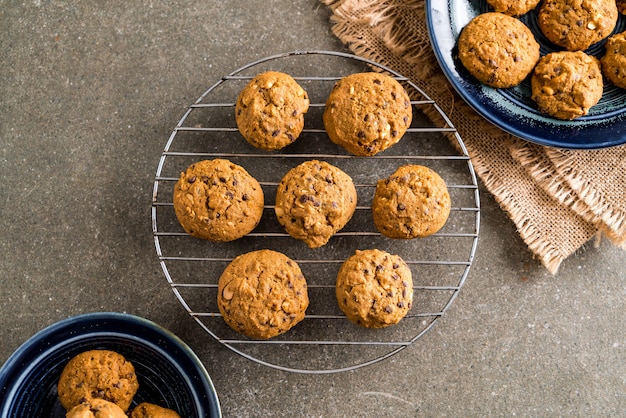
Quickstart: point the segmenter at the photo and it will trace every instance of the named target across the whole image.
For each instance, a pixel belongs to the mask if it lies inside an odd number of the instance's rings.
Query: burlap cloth
[[[379,62],[410,78],[444,109],[456,127],[467,148],[477,174],[487,189],[515,224],[520,235],[531,251],[552,274],[556,274],[561,262],[594,237],[605,236],[616,245],[626,249],[626,146],[587,151],[565,150],[540,146],[521,140],[498,129],[479,116],[457,96],[440,69],[432,50],[426,26],[424,0],[319,0],[332,10],[331,23],[333,33],[357,55]]]

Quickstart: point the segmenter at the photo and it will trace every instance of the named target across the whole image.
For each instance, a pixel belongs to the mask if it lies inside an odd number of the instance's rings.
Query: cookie
[[[492,7],[494,11],[517,17],[525,14],[534,9],[538,4],[540,0],[487,0],[487,3]]]
[[[306,281],[297,263],[281,253],[265,249],[247,253],[236,257],[225,269],[219,279],[217,301],[219,310],[227,324],[235,330],[253,339],[266,340],[286,332],[304,319],[309,302]]]
[[[349,320],[358,325],[368,328],[380,328],[389,326],[397,323],[406,316],[412,306],[413,298],[413,286],[411,270],[401,257],[376,249],[362,251],[358,250],[342,264],[337,276],[336,285],[336,297],[339,306]]]
[[[239,131],[250,144],[258,148],[270,151],[280,149],[292,143],[299,137],[304,126],[304,115],[308,110],[310,102],[306,91],[289,75],[281,72],[269,71],[257,75],[244,87],[237,99],[235,109],[236,121]]]
[[[71,359],[64,368],[58,382],[58,394],[61,405],[68,411],[77,405],[97,399],[102,399],[115,404],[126,412],[139,386],[133,365],[120,354],[109,350],[91,350],[79,354]]]
[[[173,199],[174,210],[179,222],[186,232],[195,237],[218,242],[232,241],[244,236],[253,230],[258,224],[262,216],[264,205],[264,195],[261,187],[257,180],[253,177],[242,167],[224,159],[203,160],[191,165],[180,176],[174,188]]]
[[[531,73],[540,56],[540,47],[529,28],[516,18],[498,12],[487,12],[479,15],[472,19],[461,31],[458,42],[458,56],[463,66],[479,81],[494,88],[508,88],[518,85]]]
[[[170,409],[162,407],[158,405],[145,402],[142,402],[134,408],[129,418],[180,418],[180,415],[176,412]]]
[[[626,15],[626,0],[617,0],[616,3],[619,13]]]
[[[588,55],[581,51],[561,51],[547,54],[538,62],[531,79],[531,97],[537,104],[540,111],[561,120],[571,120],[586,115],[591,107],[599,101],[603,92],[603,80],[599,61],[594,57]]]
[[[616,25],[618,17],[618,11],[614,0],[544,0],[539,7],[538,11],[537,22],[542,33],[553,43],[570,51],[584,50],[610,35]]]
[[[357,156],[372,156],[398,143],[412,122],[412,108],[408,93],[397,80],[385,74],[370,72],[352,74],[340,79],[334,86],[327,99],[323,117],[324,127],[331,141]]]
[[[323,161],[311,160],[298,165],[285,174],[278,185],[276,195],[275,213],[279,222],[291,237],[304,241],[311,248],[316,248],[325,245],[333,235],[344,227],[351,218],[356,208],[357,196],[355,187],[350,176],[337,167]]]
[[[609,37],[606,43],[606,52],[601,61],[602,71],[606,78],[616,86],[626,89],[626,32],[623,32]]]
[[[69,410],[65,416],[68,418],[127,418],[127,416],[121,408],[115,404],[101,399],[92,399],[84,403],[78,405]]]
[[[426,237],[439,231],[445,224],[450,214],[451,200],[445,181],[434,171],[428,167],[417,165],[406,165],[399,167],[388,179],[378,181],[372,203],[372,212],[374,224],[381,233],[389,238],[408,239]]]

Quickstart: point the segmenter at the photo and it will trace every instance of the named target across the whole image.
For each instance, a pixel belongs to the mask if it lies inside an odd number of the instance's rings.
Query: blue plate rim
[[[138,335],[126,333],[123,329],[110,330],[110,322],[131,324],[144,328],[153,333],[167,346],[173,346],[180,349],[179,355],[183,355],[197,370],[197,377],[202,385],[207,397],[208,405],[202,405],[203,410],[211,416],[222,417],[221,409],[217,393],[208,372],[199,358],[185,342],[169,330],[145,318],[131,314],[112,312],[92,312],[66,318],[47,326],[33,335],[23,343],[14,351],[0,368],[0,412],[5,410],[18,383],[25,378],[31,368],[38,363],[38,359],[44,358],[49,351],[54,351],[58,345],[66,345],[67,341],[57,345],[51,344],[44,351],[36,347],[46,342],[60,332],[67,332],[77,325],[89,325],[83,329],[82,334],[92,336],[115,336],[133,340],[158,352],[169,360],[174,360],[173,356],[153,341]],[[36,359],[29,362],[33,364],[25,368],[20,366],[28,359]],[[80,339],[81,331],[77,330],[71,339]],[[184,377],[189,380],[189,375]],[[100,329],[92,329],[105,326]]]
[[[458,68],[455,62],[454,51],[456,44],[456,33],[452,27],[450,15],[450,3],[462,4],[471,9],[471,0],[448,0],[444,2],[431,0],[425,0],[426,21],[432,48],[436,58],[444,74],[458,94],[481,116],[504,131],[522,139],[541,145],[567,149],[602,149],[626,144],[626,107],[604,118],[598,116],[581,118],[574,121],[562,121],[547,117],[536,111],[525,109],[516,103],[509,101],[516,113],[512,114],[503,109],[498,100],[507,102],[506,92],[483,85],[468,74],[463,74],[464,69]],[[625,15],[620,15],[620,19],[626,19]]]

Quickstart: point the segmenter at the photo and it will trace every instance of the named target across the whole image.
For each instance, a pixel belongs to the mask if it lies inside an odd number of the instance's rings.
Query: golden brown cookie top
[[[561,51],[547,54],[538,63],[531,78],[532,98],[537,104],[541,111],[556,118],[564,120],[570,120],[586,115],[590,109],[600,100],[603,90],[603,82],[600,64],[596,58],[581,51]]]
[[[223,242],[237,239],[252,231],[261,219],[264,206],[264,195],[260,184],[244,168],[225,159],[202,160],[191,165],[182,173],[174,188],[173,201],[176,216],[186,232],[193,236],[213,241]]]
[[[288,74],[274,71],[269,71],[257,75],[242,90],[237,100],[235,112],[237,124],[240,132],[251,145],[268,151],[280,149],[294,142],[301,133],[304,123],[304,115],[309,109],[309,98],[304,89]]]
[[[66,413],[66,418],[127,418],[127,416],[121,408],[115,404],[104,400],[95,398],[74,407]]]
[[[623,32],[609,37],[605,45],[606,49],[606,54],[601,58],[602,71],[606,78],[612,83],[618,87],[626,89],[626,32]]]
[[[395,324],[407,315],[412,306],[413,300],[413,284],[411,270],[401,257],[376,249],[369,250],[358,250],[342,264],[337,277],[336,286],[336,297],[340,308],[352,322],[367,328],[380,328]]]
[[[479,15],[472,19],[461,31],[458,42],[459,58],[466,69],[481,82],[496,88],[508,88],[519,84],[529,75],[540,57],[540,47],[529,28],[516,18],[498,12],[487,12]]]
[[[487,0],[487,3],[493,8],[495,12],[500,12],[512,16],[520,16],[525,14],[534,9],[538,4],[540,0]]]
[[[409,239],[429,236],[439,231],[447,221],[451,207],[451,199],[445,182],[438,173],[428,167],[417,165],[405,165],[400,167],[387,179],[378,181],[372,205],[372,212],[375,225],[382,234],[390,238]]]
[[[609,36],[615,27],[618,17],[618,10],[614,0],[544,0],[539,7],[538,16],[538,25],[543,34],[552,42],[570,51],[584,50],[603,39]]]
[[[180,416],[177,412],[167,408],[158,405],[145,402],[142,402],[134,408],[129,418],[180,418]]]
[[[278,220],[290,236],[303,241],[311,248],[316,248],[325,245],[334,234],[345,226],[352,216],[356,207],[357,199],[356,189],[350,176],[337,167],[323,161],[311,160],[296,166],[283,176],[277,188],[275,210]]]
[[[225,269],[220,277],[218,285],[218,307],[226,323],[235,330],[251,338],[258,339],[269,339],[287,331],[304,319],[309,302],[306,281],[297,263],[281,253],[266,249],[250,252],[236,257]]]
[[[323,118],[325,128],[330,139],[353,154],[361,156],[372,156],[398,143],[412,122],[412,108],[408,94],[399,82],[386,74],[370,72],[352,74],[341,79],[336,83],[327,100]]]
[[[120,407],[123,411],[127,411],[134,396],[139,386],[138,380],[133,365],[120,354],[109,350],[91,350],[79,354],[71,359],[62,371],[58,384],[58,393],[61,404],[68,411],[75,406],[85,402],[89,402],[94,399],[102,399],[113,403]]]

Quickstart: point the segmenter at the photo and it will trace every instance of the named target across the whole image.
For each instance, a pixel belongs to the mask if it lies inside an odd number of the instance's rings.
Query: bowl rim
[[[104,337],[113,336],[131,340],[135,343],[159,352],[178,370],[182,369],[180,362],[184,361],[194,369],[197,375],[193,386],[188,378],[184,384],[193,388],[192,392],[207,397],[204,403],[194,395],[198,409],[211,417],[221,417],[221,410],[216,390],[206,369],[198,357],[185,342],[172,332],[150,320],[132,314],[113,312],[92,312],[69,317],[47,326],[30,337],[14,351],[0,368],[0,415],[4,416],[17,395],[17,388],[33,368],[57,348],[62,348],[66,342],[54,343],[56,335],[67,333],[72,334],[72,341],[87,336],[93,337],[100,336]],[[114,327],[122,324],[131,325],[143,331],[140,335],[125,332],[123,327]],[[175,357],[167,351],[174,347],[178,350]],[[202,392],[194,389],[200,387]]]

